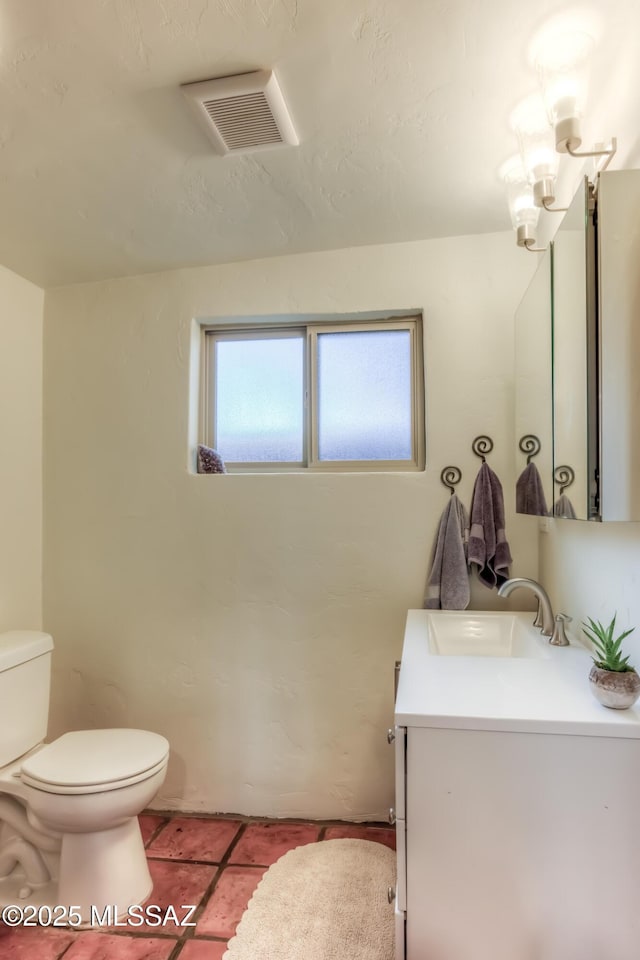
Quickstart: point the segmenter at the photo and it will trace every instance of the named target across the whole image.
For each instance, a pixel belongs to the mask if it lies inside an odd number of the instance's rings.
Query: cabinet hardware
[[[390,905],[394,901],[396,894],[395,888],[393,886],[389,886],[388,889],[387,894],[388,902]]]
[[[396,738],[394,730],[391,728],[389,728],[387,734],[387,743],[392,744]]]
[[[389,808],[388,820],[391,825],[394,825],[396,821],[396,816],[395,809],[392,807]]]

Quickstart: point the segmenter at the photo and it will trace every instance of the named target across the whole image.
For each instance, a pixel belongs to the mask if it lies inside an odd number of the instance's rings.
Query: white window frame
[[[229,473],[336,472],[407,472],[425,470],[425,396],[421,315],[367,319],[333,318],[329,321],[296,317],[257,321],[252,319],[202,324],[201,417],[201,442],[216,449],[215,426],[215,347],[219,341],[287,337],[297,333],[304,340],[305,358],[303,377],[303,450],[307,457],[301,462],[284,461],[225,462]],[[317,378],[318,364],[317,338],[319,334],[384,331],[405,329],[410,335],[411,393],[411,460],[320,460],[318,454],[318,413],[317,408],[318,386]]]

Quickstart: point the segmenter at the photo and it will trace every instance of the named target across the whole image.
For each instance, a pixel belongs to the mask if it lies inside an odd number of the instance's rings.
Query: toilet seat
[[[133,729],[105,729],[101,730],[75,731],[65,734],[28,757],[22,763],[20,777],[24,784],[45,792],[62,795],[97,793],[125,787],[151,777],[166,764],[170,745],[164,737],[149,731]]]

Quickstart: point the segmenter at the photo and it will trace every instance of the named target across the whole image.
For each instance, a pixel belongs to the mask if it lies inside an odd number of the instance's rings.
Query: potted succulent
[[[633,705],[640,694],[640,677],[634,668],[628,664],[629,657],[622,654],[621,646],[624,639],[633,632],[633,628],[614,636],[617,613],[606,628],[599,622],[588,618],[589,625],[583,623],[583,631],[594,646],[596,655],[589,676],[592,693],[604,706],[616,709],[625,709]]]

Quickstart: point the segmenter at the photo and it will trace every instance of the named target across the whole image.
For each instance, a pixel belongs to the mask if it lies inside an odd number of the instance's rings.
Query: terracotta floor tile
[[[183,947],[179,955],[178,960],[221,960],[227,948],[227,941],[190,940]]]
[[[268,823],[250,823],[230,856],[229,863],[270,866],[289,850],[301,845],[317,841],[320,829],[317,825],[270,822]]]
[[[153,891],[142,909],[159,907],[163,914],[169,906],[173,906],[179,922],[187,913],[184,906],[199,905],[216,873],[217,868],[212,866],[174,862],[169,860],[149,860],[149,867],[154,885]],[[166,923],[161,923],[153,917],[149,922],[139,924],[137,914],[130,924],[131,932],[154,937],[160,933],[164,936],[179,938],[189,929],[177,924],[171,919]],[[105,928],[110,933],[129,932],[121,925],[126,922],[126,917],[119,917],[119,925]]]
[[[219,862],[223,857],[242,824],[240,820],[185,818],[175,817],[167,824],[148,848],[148,856],[173,859],[198,860],[213,862]]]
[[[141,814],[138,818],[139,820],[142,837],[144,844],[146,845],[157,828],[162,823],[167,819],[158,815],[148,814]]]
[[[79,934],[75,942],[64,956],[64,960],[167,960],[175,946],[175,940],[168,939],[121,936],[91,931]]]
[[[394,851],[396,848],[395,830],[392,828],[376,827],[372,827],[364,825],[352,824],[354,825],[343,825],[327,827],[325,834],[325,839],[362,839],[382,843]]]
[[[165,960],[178,950],[177,960],[221,960],[227,948],[226,940],[232,936],[253,892],[267,868],[286,852],[299,845],[317,841],[321,829],[313,823],[249,822],[232,853],[229,866],[223,869],[212,895],[195,928],[197,938],[191,939],[194,930],[174,923],[131,925],[131,930],[121,926],[88,931],[72,931],[50,928],[7,928],[0,925],[0,960]],[[157,906],[163,911],[172,906],[179,918],[184,918],[186,905],[201,903],[219,869],[215,864],[223,858],[241,827],[241,820],[192,817],[169,817],[153,814],[142,814],[140,820],[143,837],[148,844],[149,866],[155,887],[145,907]],[[326,839],[359,838],[380,842],[395,850],[395,830],[388,828],[354,824],[336,824],[325,829]],[[190,937],[179,950],[178,941],[186,932]],[[203,936],[219,937],[218,941],[202,940]],[[202,859],[205,863],[177,862]]]
[[[0,924],[0,957],[5,960],[56,960],[75,938],[75,934],[70,931],[52,928],[27,928],[23,927],[9,928]]]
[[[232,936],[250,898],[266,869],[261,867],[246,867],[228,866],[224,870],[205,909],[196,927],[196,934],[228,938]]]

